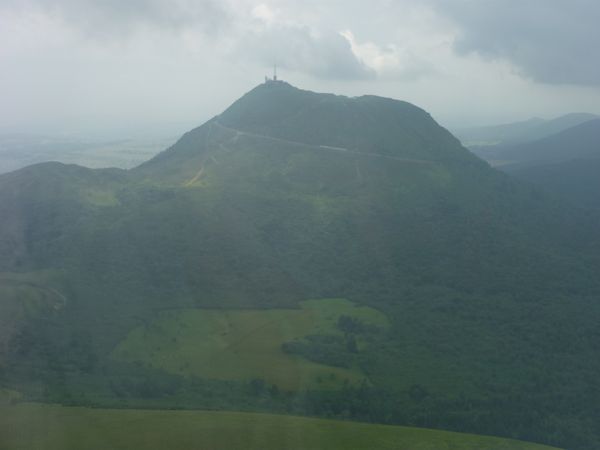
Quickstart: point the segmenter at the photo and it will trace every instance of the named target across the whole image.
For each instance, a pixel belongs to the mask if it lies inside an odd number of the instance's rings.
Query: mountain
[[[499,157],[512,162],[501,167],[505,172],[531,183],[551,193],[565,198],[574,203],[585,207],[600,208],[600,120],[596,119],[574,127],[552,136],[526,144],[515,146],[502,152]]]
[[[455,133],[464,145],[470,148],[473,147],[479,149],[483,152],[487,146],[505,145],[509,145],[527,142],[543,138],[560,132],[588,121],[599,118],[596,115],[587,113],[572,113],[549,120],[534,118],[524,121],[499,125],[475,127],[455,130]]]
[[[482,126],[466,128],[460,128],[452,131],[458,137],[465,146],[478,146],[497,145],[512,140],[516,137],[526,134],[531,130],[541,125],[546,123],[546,120],[537,117],[522,121],[497,125]]]
[[[241,137],[253,140],[266,140],[271,143],[293,148],[316,149],[328,154],[344,153],[353,154],[357,152],[378,155],[382,159],[399,158],[424,160],[457,161],[468,160],[475,164],[477,160],[466,153],[459,143],[450,133],[438,126],[427,112],[407,103],[373,96],[350,98],[328,94],[318,94],[293,88],[284,81],[260,86],[249,92],[219,116],[187,134],[172,148],[137,169],[141,173],[152,172],[152,167],[158,167],[158,176],[167,171],[193,175],[189,167],[189,161],[205,157],[204,153],[198,151],[198,147],[214,145],[213,140],[216,136],[218,146],[225,145],[218,140],[234,141]]]
[[[494,157],[509,161],[513,164],[549,163],[579,159],[590,159],[600,158],[600,119],[595,119],[539,140],[509,147],[494,153]]]
[[[137,168],[93,170],[55,163],[41,164],[0,176],[0,307],[6,324],[0,337],[0,386],[19,392],[28,400],[109,407],[223,409],[281,412],[430,427],[503,436],[580,449],[598,447],[600,344],[597,221],[575,208],[489,167],[465,148],[423,110],[409,103],[373,96],[351,98],[300,90],[286,83],[270,81],[251,90],[221,114],[183,136],[176,144]]]

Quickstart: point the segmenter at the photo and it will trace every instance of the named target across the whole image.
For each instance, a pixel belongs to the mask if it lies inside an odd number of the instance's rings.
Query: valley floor
[[[499,438],[423,429],[254,413],[191,411],[128,410],[96,409],[27,403],[0,407],[0,448],[8,450],[34,449],[57,450],[83,449],[92,450],[178,449],[245,450],[298,450],[302,449],[321,450],[349,449],[356,450],[540,450],[552,450],[551,447]]]

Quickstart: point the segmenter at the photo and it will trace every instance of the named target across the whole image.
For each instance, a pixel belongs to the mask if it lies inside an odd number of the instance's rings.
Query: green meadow
[[[138,448],[148,450],[176,449],[181,450],[322,450],[552,450],[546,446],[499,438],[407,427],[391,426],[266,414],[227,412],[138,410],[113,410],[33,404],[20,404],[15,406],[0,406],[0,448],[4,450],[29,450],[33,449],[56,450],[128,450]]]
[[[213,379],[230,380],[262,379],[281,388],[292,390],[305,387],[335,387],[345,382],[356,383],[364,379],[364,374],[356,367],[336,367],[308,360],[300,356],[284,352],[281,345],[310,336],[342,336],[343,332],[339,329],[338,322],[341,316],[351,317],[364,324],[381,328],[389,326],[386,317],[375,309],[356,305],[344,299],[304,300],[298,309],[264,309],[244,310],[192,309],[165,311],[149,324],[137,327],[113,351],[112,356],[115,360],[140,363],[172,373]],[[358,338],[357,347],[367,346]]]

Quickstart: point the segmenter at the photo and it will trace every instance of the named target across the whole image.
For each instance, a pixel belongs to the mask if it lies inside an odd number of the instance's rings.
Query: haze
[[[276,61],[282,78],[304,89],[350,95],[375,94],[406,100],[425,108],[444,126],[455,127],[520,120],[535,116],[550,117],[574,111],[600,113],[600,60],[594,56],[600,45],[600,4],[591,0],[468,1],[414,0],[333,1],[173,0],[98,1],[90,0],[0,0],[0,132],[169,135],[183,132],[222,111],[232,101],[262,81]]]

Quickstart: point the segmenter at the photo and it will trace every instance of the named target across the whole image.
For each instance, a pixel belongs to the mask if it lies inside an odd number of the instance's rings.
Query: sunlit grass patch
[[[321,387],[325,388],[339,386],[346,382],[355,383],[362,381],[365,377],[357,367],[334,367],[310,361],[299,356],[286,353],[282,349],[282,344],[311,335],[343,335],[337,324],[341,316],[352,317],[366,324],[379,327],[387,327],[387,319],[383,314],[372,308],[357,306],[344,299],[322,299],[302,302],[299,309],[272,309],[236,310],[190,309],[163,312],[150,324],[136,328],[117,346],[112,355],[115,359],[141,363],[170,372],[207,378],[238,380],[261,379],[285,389],[298,389],[306,387]]]

